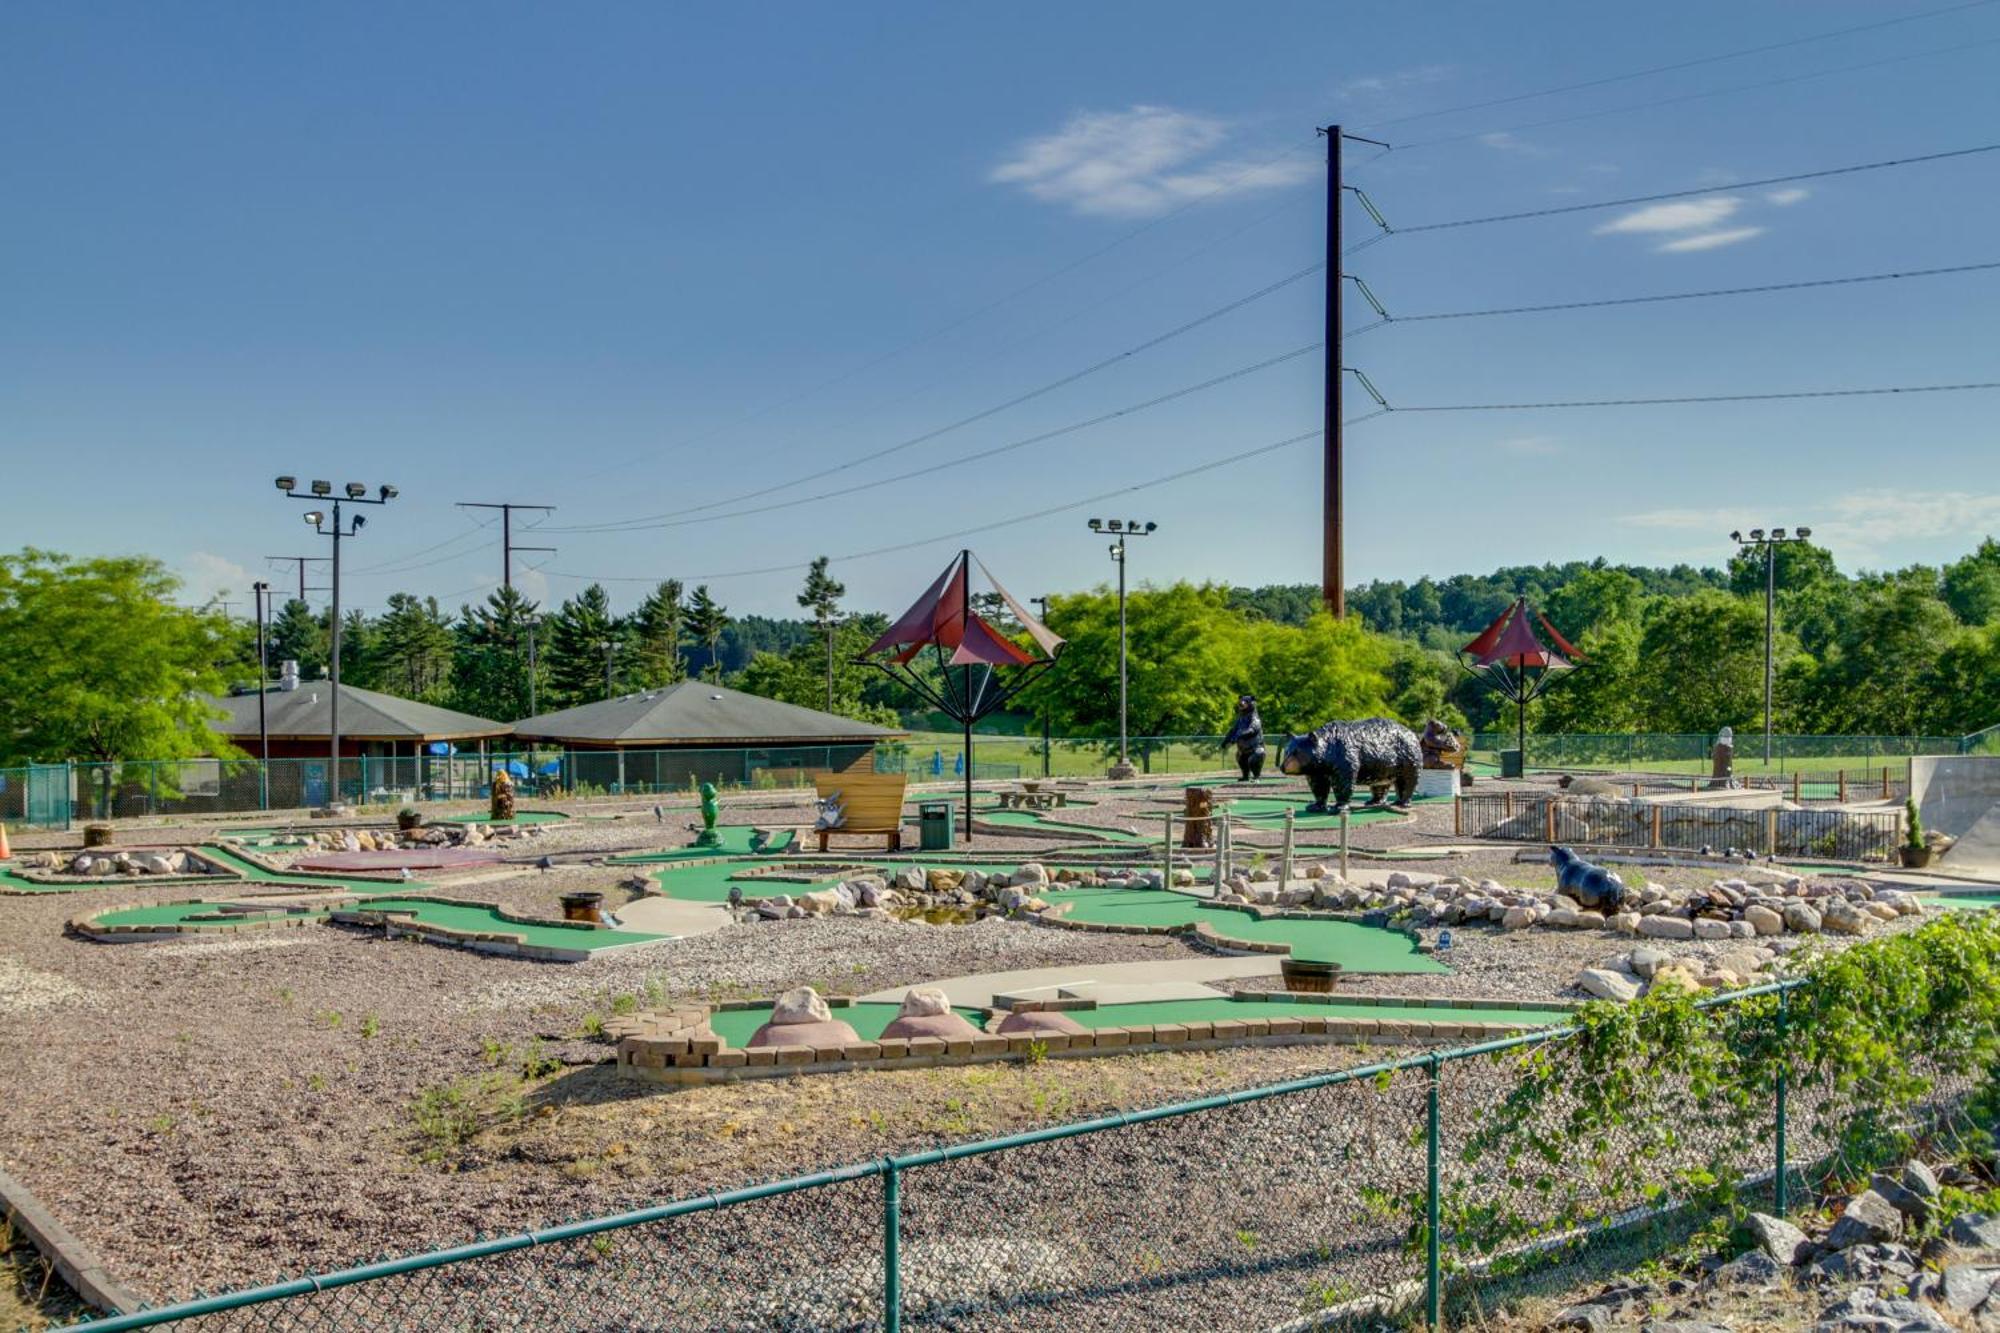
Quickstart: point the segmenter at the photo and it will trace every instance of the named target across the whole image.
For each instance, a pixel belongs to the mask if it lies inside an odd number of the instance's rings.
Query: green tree
[[[803,641],[786,653],[758,652],[730,684],[745,692],[880,725],[893,726],[899,721],[895,708],[870,698],[871,688],[881,673],[852,661],[885,626],[880,616],[853,619],[834,627],[836,648],[833,695],[829,704],[824,673],[823,651],[817,643]]]
[[[1640,697],[1642,626],[1637,619],[1613,618],[1584,632],[1575,645],[1586,660],[1583,666],[1558,680],[1530,711],[1536,714],[1536,729],[1547,732],[1618,733],[1645,729]]]
[[[451,707],[474,715],[504,721],[514,721],[551,706],[542,689],[547,675],[538,651],[530,651],[538,607],[512,588],[502,588],[492,593],[481,607],[464,606],[456,629],[450,700]]]
[[[1815,695],[1821,702],[1813,721],[1830,731],[1896,735],[1919,734],[1950,720],[1953,703],[1939,689],[1939,661],[1962,632],[1950,608],[1933,593],[1933,581],[1916,577],[1895,579],[1863,593],[1813,680]]]
[[[689,602],[687,621],[689,630],[706,649],[708,659],[702,670],[703,677],[719,683],[724,675],[720,649],[723,634],[730,623],[726,608],[714,600],[705,585],[698,585]]]
[[[268,626],[267,653],[274,670],[285,660],[298,662],[300,675],[309,679],[324,675],[328,660],[328,643],[324,618],[314,614],[307,602],[294,598],[286,601]]]
[[[594,583],[573,598],[565,600],[546,624],[542,638],[547,642],[541,656],[547,668],[550,700],[542,704],[545,711],[552,707],[568,707],[606,698],[606,643],[613,644],[611,690],[615,692],[619,628],[610,608],[608,595],[602,586]]]
[[[1637,699],[1644,730],[1710,734],[1725,725],[1741,728],[1762,723],[1764,622],[1762,608],[1749,600],[1718,591],[1702,591],[1686,597],[1657,599],[1648,606],[1639,647]],[[1789,642],[1780,646],[1781,658],[1793,651]]]
[[[230,657],[235,632],[220,613],[190,610],[173,604],[181,584],[155,559],[135,557],[76,559],[31,548],[0,558],[0,681],[5,681],[9,718],[0,732],[0,765],[77,760],[104,764],[100,801],[108,801],[114,782],[112,765],[128,759],[174,759],[205,755],[234,756],[236,749],[210,725],[220,716],[209,699],[227,687],[218,663]]]
[[[1947,566],[1943,572],[1943,597],[1960,621],[1969,626],[1984,626],[2000,621],[2000,543],[1988,536],[1974,552]]]
[[[1641,612],[1644,596],[1643,584],[1634,576],[1622,569],[1588,569],[1550,593],[1541,609],[1555,627],[1581,650],[1579,639],[1593,629],[1621,623],[1636,623]]]
[[[361,610],[355,607],[342,615],[340,654],[341,678],[344,686],[381,691],[388,683],[379,659],[377,625]]]
[[[437,702],[447,696],[454,654],[454,638],[449,619],[442,613],[435,598],[420,599],[404,592],[390,595],[385,613],[375,628],[374,656],[379,687],[408,698]]]
[[[683,586],[679,580],[665,580],[642,603],[633,617],[635,674],[645,687],[663,686],[679,681],[685,674],[681,646],[687,616]]]
[[[813,612],[816,623],[825,637],[826,647],[825,676],[825,709],[830,712],[834,711],[835,681],[835,627],[840,599],[846,595],[845,585],[833,579],[828,572],[829,557],[819,556],[812,561],[803,588],[797,599],[798,605]]]

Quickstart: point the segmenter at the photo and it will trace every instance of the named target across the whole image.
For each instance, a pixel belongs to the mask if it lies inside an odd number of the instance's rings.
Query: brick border
[[[117,1280],[86,1245],[58,1221],[19,1180],[0,1167],[0,1207],[79,1297],[100,1311],[113,1315],[128,1314],[144,1305],[140,1297]]]

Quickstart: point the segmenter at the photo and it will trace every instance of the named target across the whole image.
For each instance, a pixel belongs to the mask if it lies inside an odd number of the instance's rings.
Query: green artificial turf
[[[552,948],[593,950],[666,938],[646,933],[554,924],[528,924],[504,919],[496,907],[438,903],[391,896],[375,896],[360,904],[369,909],[408,911],[423,923],[462,931],[519,935],[526,944]],[[328,913],[321,911],[304,914],[279,912],[221,913],[217,904],[222,901],[168,904],[120,910],[95,918],[103,926],[134,925],[187,925],[199,929],[218,929],[235,924],[304,915],[323,921]]]
[[[1324,1003],[1279,996],[1252,1000],[1226,998],[1152,1001],[1105,1005],[1096,1009],[1064,1011],[1085,1027],[1093,1028],[1271,1017],[1331,1017],[1505,1024],[1529,1027],[1553,1025],[1567,1020],[1568,1015],[1547,1010],[1450,1008],[1415,1005]]]
[[[1247,820],[1259,823],[1281,823],[1287,810],[1296,813],[1296,826],[1303,828],[1338,828],[1341,819],[1337,813],[1307,814],[1304,808],[1311,803],[1310,795],[1297,798],[1255,797],[1228,800],[1227,811],[1232,820]],[[1369,807],[1357,804],[1350,808],[1349,819],[1350,827],[1391,818],[1404,818],[1408,813],[1385,805]],[[1414,804],[1446,801],[1448,797],[1421,797],[1412,799]]]
[[[1059,819],[1050,817],[1050,812],[1032,810],[1000,809],[995,808],[976,812],[977,821],[1003,827],[1029,827],[1077,835],[1103,841],[1125,843],[1145,843],[1153,840],[1148,836],[1108,827],[1065,822]]]
[[[620,864],[674,862],[721,856],[775,855],[795,851],[796,830],[786,829],[774,831],[762,852],[752,853],[750,842],[753,831],[751,826],[718,826],[719,845],[706,847],[693,846],[611,857],[612,861]]]
[[[872,1041],[880,1037],[884,1029],[901,1012],[899,1003],[868,1002],[830,1009],[833,1019],[848,1023],[862,1040]],[[742,1048],[770,1017],[770,1007],[716,1011],[710,1017],[710,1028],[731,1047]],[[985,1014],[979,1009],[957,1008],[953,1010],[982,1031]]]
[[[1920,894],[1920,901],[1928,908],[1941,908],[1951,910],[1981,910],[2000,907],[2000,893],[1967,893],[1963,894]]]
[[[1205,922],[1218,933],[1229,938],[1289,944],[1293,956],[1302,960],[1338,962],[1347,971],[1386,973],[1446,973],[1449,968],[1417,950],[1415,942],[1400,932],[1346,921],[1282,919],[1258,921],[1242,911],[1206,905],[1184,894],[1161,890],[1096,889],[1050,890],[1044,897],[1053,903],[1072,903],[1069,920],[1090,924],[1124,924],[1163,927]]]

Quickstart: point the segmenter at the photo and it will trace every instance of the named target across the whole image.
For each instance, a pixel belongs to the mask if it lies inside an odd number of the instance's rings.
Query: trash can
[[[1501,778],[1522,778],[1524,774],[1523,751],[1519,749],[1504,749],[1499,752]]]
[[[919,802],[920,848],[925,851],[948,850],[953,847],[954,806],[948,801]]]

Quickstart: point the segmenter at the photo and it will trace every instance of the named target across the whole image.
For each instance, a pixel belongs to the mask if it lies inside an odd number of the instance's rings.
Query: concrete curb
[[[126,1314],[138,1310],[144,1302],[106,1270],[93,1252],[48,1212],[30,1190],[4,1170],[0,1168],[0,1206],[77,1295],[97,1309],[108,1314]]]

